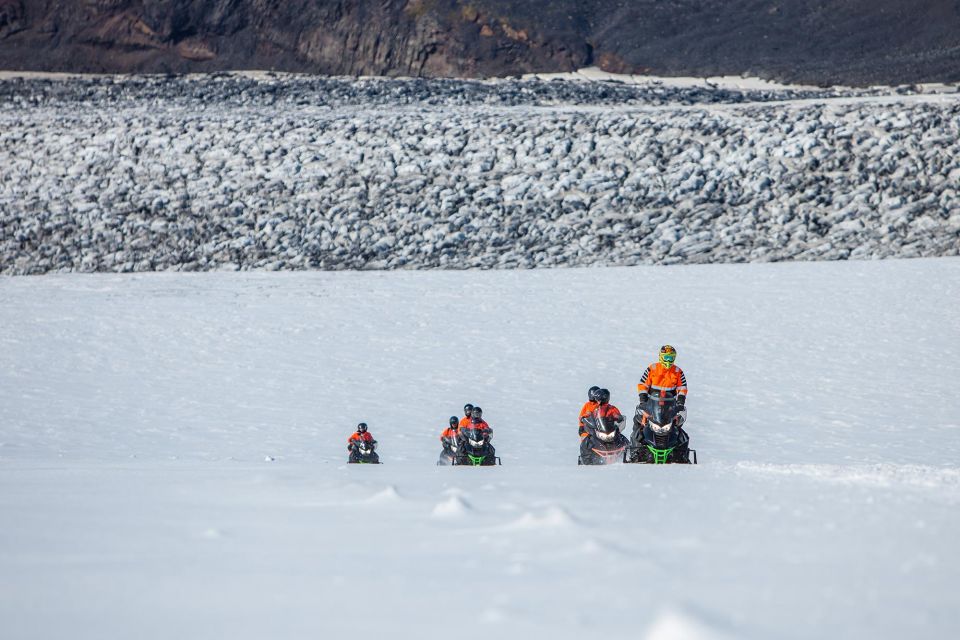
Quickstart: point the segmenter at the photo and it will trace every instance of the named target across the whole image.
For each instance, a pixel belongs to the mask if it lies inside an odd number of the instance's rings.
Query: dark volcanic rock
[[[473,76],[581,67],[589,62],[590,48],[578,34],[537,34],[513,30],[504,22],[491,29],[469,5],[452,0],[89,0],[78,2],[29,0],[25,11],[20,0],[0,0],[0,67],[8,69],[96,72],[187,72],[238,69],[268,69],[350,75]]]
[[[89,72],[197,72],[236,69],[269,69],[327,74],[429,76],[503,76],[535,71],[566,71],[594,64],[612,72],[682,75],[751,74],[773,79],[829,84],[905,83],[960,80],[960,0],[621,0],[159,0],[0,0],[0,69]]]

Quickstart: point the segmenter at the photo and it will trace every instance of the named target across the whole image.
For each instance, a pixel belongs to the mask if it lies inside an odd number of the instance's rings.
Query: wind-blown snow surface
[[[954,638],[960,634],[957,535],[960,518],[960,417],[955,394],[960,372],[960,259],[908,261],[583,269],[545,271],[233,274],[72,275],[0,279],[0,618],[5,639],[397,637],[618,638]],[[691,386],[689,429],[702,463],[695,467],[577,468],[575,418],[588,385],[605,384],[625,413],[633,410],[634,383],[660,343],[675,343]],[[435,467],[440,429],[467,400],[483,406],[504,466],[484,469]],[[366,420],[382,446],[383,466],[345,466],[345,440],[358,420]]]

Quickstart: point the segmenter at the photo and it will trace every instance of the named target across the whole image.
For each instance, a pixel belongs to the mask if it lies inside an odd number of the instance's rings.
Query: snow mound
[[[503,622],[507,620],[508,616],[502,609],[495,607],[489,607],[483,611],[480,618],[482,622],[489,624],[494,624]]]
[[[402,501],[403,499],[395,486],[390,485],[368,498],[367,503],[374,504],[382,504]]]
[[[715,625],[710,624],[687,613],[674,610],[666,610],[654,619],[645,636],[645,640],[732,640],[733,636],[717,629]]]
[[[462,517],[468,514],[473,510],[469,503],[459,496],[455,494],[450,496],[445,500],[436,504],[432,512],[433,516],[439,518],[453,518]]]
[[[557,506],[552,506],[540,513],[526,512],[518,519],[506,526],[507,529],[518,530],[529,530],[562,529],[572,527],[577,525],[577,521],[568,511],[561,507]]]
[[[591,556],[629,556],[629,551],[615,541],[607,540],[600,540],[593,538],[588,538],[578,546],[578,550],[580,554]]]

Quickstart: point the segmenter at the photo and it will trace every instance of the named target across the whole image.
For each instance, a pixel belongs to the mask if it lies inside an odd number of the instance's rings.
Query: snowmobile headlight
[[[658,435],[665,435],[669,433],[671,428],[671,423],[667,423],[662,425],[654,422],[650,419],[649,424],[654,433]]]
[[[482,447],[484,445],[484,441],[482,439],[480,440],[468,439],[472,447],[478,448]]]
[[[617,430],[609,433],[605,433],[601,431],[596,431],[595,433],[600,440],[604,442],[610,442],[614,440],[617,434]]]

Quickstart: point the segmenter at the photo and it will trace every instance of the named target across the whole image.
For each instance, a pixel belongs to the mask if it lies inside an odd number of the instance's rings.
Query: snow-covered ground
[[[0,279],[0,636],[6,639],[402,637],[608,638],[954,638],[959,635],[960,411],[955,397],[960,375],[960,259],[904,261],[647,267],[532,271],[236,274],[71,275]],[[691,387],[689,429],[702,463],[695,467],[577,467],[575,417],[590,384],[606,385],[623,411],[632,412],[637,377],[663,341],[676,345]],[[448,417],[470,400],[484,407],[504,466],[484,469],[436,467],[438,436]],[[383,466],[345,466],[345,439],[359,420],[366,420],[382,446]]]

